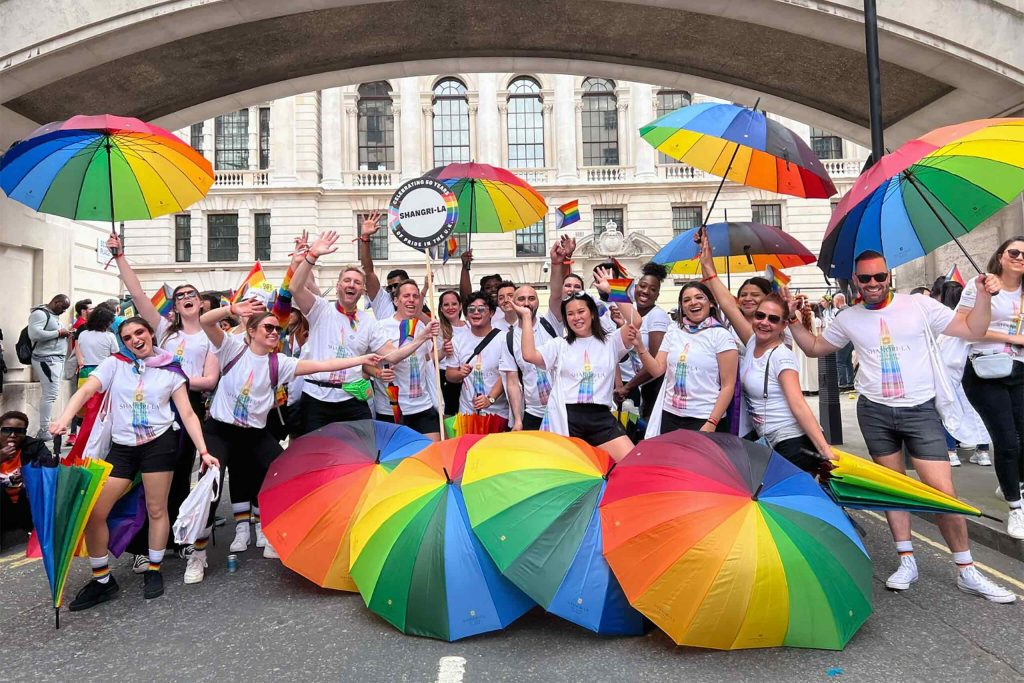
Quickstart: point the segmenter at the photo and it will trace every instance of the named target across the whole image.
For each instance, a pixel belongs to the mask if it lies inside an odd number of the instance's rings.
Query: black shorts
[[[112,466],[110,477],[133,480],[137,473],[173,472],[178,462],[179,452],[179,431],[169,428],[154,440],[138,446],[128,446],[112,443],[107,460]]]
[[[664,434],[681,429],[693,431],[699,431],[707,421],[706,419],[686,416],[678,416],[663,409],[662,416],[661,433]],[[719,422],[714,432],[722,433],[726,433],[730,431],[730,421],[728,416],[724,416]]]
[[[815,473],[819,470],[823,460],[817,453],[816,449],[810,438],[804,435],[776,442],[772,448],[798,468],[807,472]]]
[[[627,436],[621,424],[612,414],[607,406],[596,404],[566,404],[568,422],[569,436],[579,438],[583,440],[590,445],[596,447],[622,436]]]
[[[525,411],[522,420],[522,429],[525,431],[539,431],[543,420],[543,418],[535,416]]]
[[[318,400],[307,394],[303,394],[300,400],[293,408],[297,407],[300,412],[299,422],[301,426],[300,434],[307,434],[328,424],[336,422],[343,422],[366,419],[373,419],[368,403],[353,398],[339,402],[329,402]]]
[[[933,399],[917,406],[901,407],[882,405],[861,396],[857,403],[858,422],[869,453],[874,458],[901,452],[904,445],[910,457],[924,460],[947,461],[945,430]]]
[[[401,424],[414,430],[421,434],[440,433],[439,415],[435,409],[431,408],[414,414],[402,414]],[[394,423],[394,418],[389,408],[387,412],[378,414],[377,419],[383,422]]]

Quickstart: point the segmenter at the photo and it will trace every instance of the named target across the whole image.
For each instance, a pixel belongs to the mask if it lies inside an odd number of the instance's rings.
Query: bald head
[[[539,299],[536,291],[532,286],[524,285],[515,290],[514,295],[514,300],[517,306],[528,307],[531,311],[532,315],[535,319],[539,306]]]

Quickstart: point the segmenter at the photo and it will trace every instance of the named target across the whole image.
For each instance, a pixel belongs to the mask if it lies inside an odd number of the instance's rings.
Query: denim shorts
[[[858,399],[857,408],[858,423],[871,457],[879,457],[901,452],[904,446],[910,456],[917,459],[943,461],[947,460],[945,433],[934,399],[915,406],[903,407],[888,406],[876,403],[862,396]]]

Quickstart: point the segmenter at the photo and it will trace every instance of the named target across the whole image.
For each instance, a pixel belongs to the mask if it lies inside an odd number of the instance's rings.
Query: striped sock
[[[233,517],[236,525],[245,524],[245,528],[247,531],[251,516],[250,503],[234,503],[232,506]]]
[[[108,583],[110,579],[110,574],[108,556],[105,555],[100,557],[89,557],[89,561],[92,571],[93,580],[95,580],[102,584]]]
[[[252,519],[254,523],[259,524],[260,522],[260,511],[259,507],[254,505],[251,509],[252,511]]]
[[[952,559],[959,569],[963,569],[974,564],[971,551],[952,552]]]
[[[165,553],[164,549],[157,550],[150,548],[148,552],[149,565],[147,570],[152,571],[160,571],[162,560]]]

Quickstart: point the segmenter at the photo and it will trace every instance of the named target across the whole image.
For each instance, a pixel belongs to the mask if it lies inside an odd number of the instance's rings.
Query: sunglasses
[[[571,294],[564,296],[562,300],[565,301],[570,301],[576,299],[582,299],[588,295],[584,292],[580,291],[579,292],[575,292]]]
[[[468,306],[465,311],[469,314],[481,313],[481,314],[489,312],[490,309],[486,306]]]
[[[889,272],[881,272],[883,273],[869,274],[857,274],[857,281],[862,284],[867,284],[874,280],[875,282],[882,283],[886,281],[889,276]]]
[[[260,326],[266,334],[276,334],[280,335],[283,331],[281,327],[277,325],[269,324],[263,324]]]
[[[1024,256],[1024,251],[1017,249],[1010,248],[1005,250],[1005,252],[1011,259],[1018,260],[1022,259]]]
[[[779,325],[782,321],[781,316],[773,314],[768,314],[762,311],[755,311],[754,316],[755,320],[760,321],[766,320],[773,325]]]
[[[0,427],[0,434],[8,435],[12,434],[21,435],[25,435],[28,431],[26,427]]]
[[[187,291],[181,292],[175,295],[175,300],[180,301],[188,299],[198,298],[199,296],[198,292],[192,291]]]

